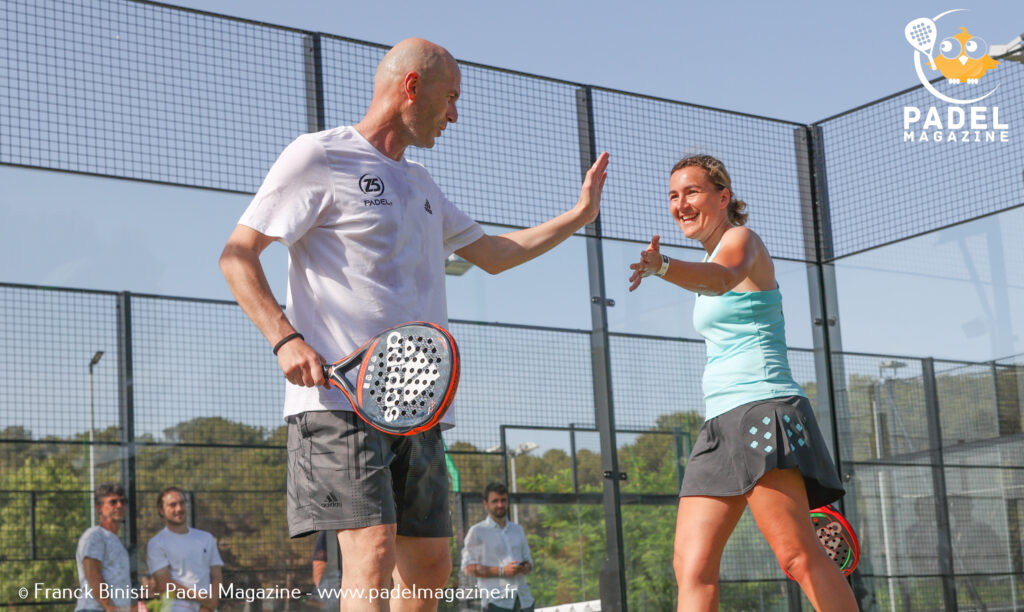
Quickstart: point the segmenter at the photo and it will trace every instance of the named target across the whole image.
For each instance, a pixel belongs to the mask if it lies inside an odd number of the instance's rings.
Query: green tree
[[[83,510],[88,502],[81,492],[86,486],[71,465],[76,449],[71,451],[37,458],[26,452],[23,464],[15,469],[5,470],[0,477],[0,533],[0,601],[23,602],[16,592],[23,586],[30,589],[29,601],[35,601],[33,585],[39,581],[50,588],[74,588],[79,583],[74,558],[78,538],[87,526],[88,517]],[[32,541],[30,495],[26,488],[35,491],[35,555],[32,559]]]

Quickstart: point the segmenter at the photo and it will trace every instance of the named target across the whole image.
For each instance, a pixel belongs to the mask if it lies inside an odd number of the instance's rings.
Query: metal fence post
[[[937,548],[938,564],[942,582],[945,610],[954,612],[958,610],[956,587],[954,573],[952,544],[943,452],[943,446],[937,387],[933,358],[922,359],[922,375],[924,390],[927,425],[929,440],[929,449],[933,486],[935,497],[935,515],[938,541]]]
[[[838,306],[834,270],[830,262],[833,256],[823,136],[820,126],[812,125],[795,130],[796,155],[799,168],[801,197],[804,209],[805,254],[814,263],[808,274],[819,407],[827,406],[830,416],[830,430],[837,469],[844,480],[848,479],[842,468],[841,448],[838,429],[839,395],[835,389],[843,384],[844,374],[840,356],[835,355],[843,350],[838,324]]]
[[[36,491],[29,491],[29,533],[30,537],[29,546],[29,559],[33,561],[37,559],[36,532]]]
[[[314,33],[305,34],[305,54],[304,58],[305,70],[307,122],[309,132],[315,132],[326,130],[322,59],[322,48],[321,35]]]
[[[509,466],[506,425],[504,424],[499,425],[500,441],[500,451],[502,455],[502,459],[503,481],[507,486],[511,486]]]
[[[675,469],[677,478],[676,489],[680,491],[684,474],[684,469],[683,465],[684,461],[687,457],[684,451],[682,440],[682,431],[681,427],[677,426],[673,428],[673,435],[675,450]]]
[[[1012,365],[1007,366],[998,364],[993,360],[991,367],[996,402],[999,436],[1008,436],[1021,433],[1024,429],[1020,408],[1021,402],[1020,389],[1024,388],[1020,386],[1019,379],[1024,373],[1024,367]]]
[[[121,483],[125,490],[127,499],[127,509],[122,537],[129,554],[132,584],[138,584],[137,567],[137,523],[136,518],[138,511],[136,488],[133,383],[131,318],[131,294],[126,291],[118,294],[117,299],[118,376],[119,400],[119,425],[120,441],[119,448],[121,475]]]
[[[569,428],[571,465],[572,489],[574,495],[579,495],[579,485],[577,459],[577,453],[575,429],[575,423],[570,423]]]
[[[607,547],[605,560],[600,573],[601,608],[606,612],[619,612],[627,608],[619,481],[626,476],[619,471],[612,396],[607,317],[608,300],[606,296],[604,281],[601,221],[599,217],[586,227],[586,235],[592,318],[591,341],[592,368],[596,421],[599,432],[603,475],[603,498]],[[581,87],[576,90],[581,167],[584,176],[596,159],[596,147],[593,121],[592,92],[591,87]]]
[[[805,258],[814,262],[808,269],[808,285],[814,349],[818,408],[827,410],[829,417],[829,431],[821,433],[830,436],[836,468],[842,482],[847,483],[852,480],[852,472],[844,470],[842,452],[843,446],[838,426],[840,414],[847,415],[845,390],[846,382],[840,330],[838,323],[838,298],[834,267],[831,261],[834,256],[823,134],[820,125],[809,125],[795,130],[795,148],[804,223]],[[857,573],[849,579],[857,600],[863,603],[874,598],[871,591]],[[855,526],[858,522],[854,505],[846,505],[842,498],[837,504],[840,509]],[[790,605],[796,600],[799,606],[799,592],[788,589]],[[866,569],[869,564],[866,560],[861,562]]]
[[[801,597],[802,593],[800,586],[793,580],[787,580],[785,586],[785,590],[787,597],[787,612],[802,612],[802,601]]]
[[[191,527],[196,527],[196,500],[194,491],[190,490],[185,493],[186,496],[188,513],[188,525]]]
[[[1023,431],[1020,407],[1022,398],[1020,394],[1021,387],[1019,379],[1024,373],[1024,368],[1017,365],[1004,365],[992,362],[991,368],[994,382],[998,420],[998,431],[1000,437],[1019,434]],[[1005,499],[1005,513],[1009,530],[1009,539],[1011,543],[1024,541],[1024,531],[1016,517],[1024,515],[1024,501],[1017,499]],[[1002,484],[1004,491],[1011,491],[1018,487],[1024,487],[1024,475],[1016,470],[1003,473]],[[1014,574],[1024,574],[1024,548],[1011,545],[1011,566]]]

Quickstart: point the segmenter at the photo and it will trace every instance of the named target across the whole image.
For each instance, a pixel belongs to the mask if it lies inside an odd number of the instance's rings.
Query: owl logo
[[[949,83],[958,84],[975,84],[989,70],[996,68],[999,63],[987,54],[988,47],[983,39],[972,36],[965,28],[961,27],[961,33],[943,40],[938,47],[939,54],[934,57],[931,68],[939,70]]]
[[[939,91],[925,74],[925,65],[932,70],[939,70],[949,83],[964,84],[975,84],[988,71],[999,65],[988,54],[988,48],[985,41],[970,34],[962,26],[960,34],[938,41],[939,21],[950,14],[962,12],[969,9],[953,9],[941,13],[932,18],[920,17],[908,22],[904,31],[907,42],[914,48],[913,65],[922,87],[937,98],[950,104],[976,104],[996,92],[998,84],[985,94],[966,99],[954,97]],[[975,88],[963,88],[970,91]]]

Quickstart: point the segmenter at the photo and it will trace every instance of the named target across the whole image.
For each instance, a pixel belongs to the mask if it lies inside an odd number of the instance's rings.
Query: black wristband
[[[282,339],[274,346],[273,350],[273,354],[276,356],[278,352],[285,344],[294,339],[298,338],[304,340],[304,336],[300,333],[296,332],[286,336]]]

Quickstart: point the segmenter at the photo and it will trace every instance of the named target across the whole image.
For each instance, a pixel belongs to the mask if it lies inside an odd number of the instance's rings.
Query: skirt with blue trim
[[[742,405],[705,422],[699,432],[684,473],[680,496],[704,496],[721,497],[741,495],[749,491],[768,470],[798,468],[804,479],[810,510],[838,500],[845,492],[808,399],[799,395],[757,401]]]

